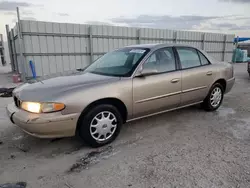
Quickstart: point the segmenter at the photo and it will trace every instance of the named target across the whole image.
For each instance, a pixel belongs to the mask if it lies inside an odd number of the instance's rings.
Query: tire
[[[92,147],[100,147],[107,144],[111,143],[119,134],[123,123],[123,120],[121,115],[117,108],[115,106],[107,104],[102,104],[94,107],[89,110],[86,114],[82,114],[79,119],[78,122],[78,128],[77,132],[81,139],[88,145]]]
[[[204,101],[203,100],[202,107],[207,111],[213,111],[217,110],[220,106],[223,100],[224,94],[224,90],[223,86],[219,83],[215,83],[211,88],[207,96]],[[219,92],[221,92],[220,99],[218,99],[219,97]],[[215,100],[211,99],[213,98],[212,94],[213,96],[214,94]],[[217,94],[214,93],[218,92],[217,93]]]

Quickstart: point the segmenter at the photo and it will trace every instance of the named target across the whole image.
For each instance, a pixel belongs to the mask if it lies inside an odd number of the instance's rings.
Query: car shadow
[[[200,105],[194,105],[196,106],[192,106],[185,108],[176,110],[160,114],[129,122],[123,125],[121,132],[119,136],[114,143],[113,142],[114,147],[119,147],[123,145],[131,145],[135,144],[141,140],[143,136],[143,135],[150,134],[150,130],[155,128],[164,126],[169,133],[170,134],[172,134],[178,130],[185,129],[185,123],[183,123],[183,117],[187,116],[192,117],[195,112],[195,114],[200,113],[207,113],[202,109],[201,109]],[[149,132],[145,134],[143,132]]]
[[[76,137],[63,138],[51,139],[42,139],[31,137],[33,136],[26,135],[26,138],[21,141],[21,147],[25,148],[27,152],[36,154],[41,157],[51,158],[56,157],[60,155],[66,155],[71,154],[80,150],[81,149],[88,147]],[[34,144],[30,145],[30,143],[35,143],[35,146]],[[19,148],[21,151],[23,150]]]
[[[53,158],[62,155],[68,155],[76,153],[79,151],[89,151],[96,150],[91,148],[81,141],[80,138],[74,137],[65,138],[47,139],[42,139],[36,138],[27,134],[23,132],[17,127],[13,126],[8,128],[8,132],[4,136],[3,145],[10,153],[16,153],[25,154],[25,156],[33,156],[45,158]],[[114,142],[109,145],[114,148],[118,148],[124,145],[130,145],[135,143],[139,141],[141,137],[143,131],[148,131],[158,126],[166,126],[170,133],[175,131],[177,129],[181,129],[185,127],[176,127],[178,124],[178,118],[182,117],[185,114],[191,114],[198,111],[203,111],[197,106],[193,106],[186,108],[182,109],[145,118],[124,124],[120,134]]]
[[[9,153],[10,156],[15,154],[15,158],[23,154],[26,156],[33,156],[47,158],[55,157],[59,155],[71,154],[83,148],[84,148],[88,147],[76,137],[63,138],[51,139],[44,139],[36,138],[25,133],[19,128],[14,125],[11,125],[11,126],[4,130],[1,134],[1,140],[2,144],[0,146],[0,153],[4,152],[5,150],[5,154]]]

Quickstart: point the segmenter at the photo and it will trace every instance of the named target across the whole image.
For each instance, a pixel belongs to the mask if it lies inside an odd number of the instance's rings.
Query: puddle
[[[220,107],[221,108],[217,109],[216,114],[217,112],[219,116],[225,117],[229,115],[234,114],[236,113],[234,109],[230,108]]]
[[[68,173],[79,172],[83,170],[87,169],[91,166],[100,162],[101,160],[106,159],[116,154],[118,152],[114,152],[114,150],[112,146],[109,146],[105,148],[101,148],[100,150],[93,151],[89,153],[88,153],[71,166],[67,172]]]

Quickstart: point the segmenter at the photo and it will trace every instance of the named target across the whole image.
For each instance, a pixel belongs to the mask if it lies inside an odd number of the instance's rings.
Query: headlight
[[[65,107],[65,105],[61,103],[46,103],[30,102],[22,102],[21,104],[21,108],[27,111],[34,113],[42,113],[42,112],[44,113],[60,111],[64,109]]]
[[[36,102],[22,102],[21,104],[21,108],[27,111],[35,113],[40,113],[41,111],[41,104]]]

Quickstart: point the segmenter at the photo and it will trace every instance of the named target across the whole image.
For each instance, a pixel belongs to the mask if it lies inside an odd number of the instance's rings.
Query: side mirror
[[[143,68],[142,70],[137,73],[136,77],[142,77],[152,75],[157,74],[158,71],[156,69],[150,68]]]

